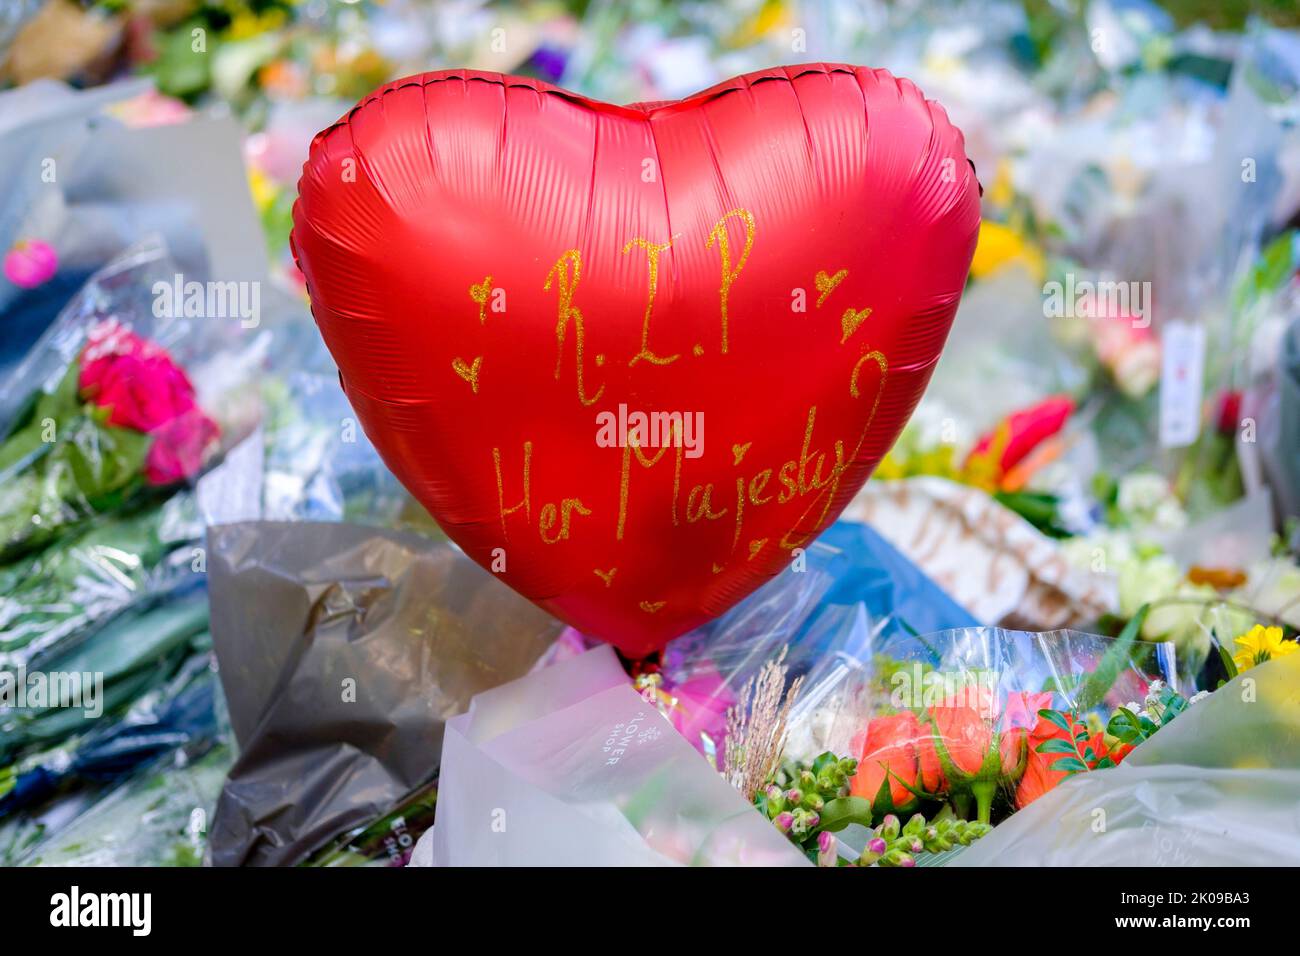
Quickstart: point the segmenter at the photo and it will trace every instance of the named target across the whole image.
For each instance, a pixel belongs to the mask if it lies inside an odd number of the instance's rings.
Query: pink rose
[[[1040,720],[1038,710],[1050,708],[1053,700],[1053,691],[1036,692],[1008,692],[1005,710],[1002,715],[1003,730],[1018,728],[1031,730],[1037,726]]]
[[[147,481],[154,485],[168,485],[187,479],[197,473],[201,466],[205,450],[219,436],[219,428],[216,423],[194,406],[190,411],[167,422],[152,433],[152,441],[146,456],[144,474]]]
[[[7,254],[4,261],[4,274],[8,280],[19,287],[29,289],[42,285],[56,274],[58,267],[58,257],[56,251],[49,244],[39,240],[20,240]]]
[[[1161,365],[1161,345],[1148,321],[1141,321],[1125,312],[1117,315],[1098,315],[1089,322],[1097,354],[1101,362],[1110,372],[1122,392],[1133,398],[1142,398],[1159,380]]]
[[[149,433],[196,409],[194,389],[184,372],[161,346],[137,335],[113,320],[98,324],[92,331],[82,354],[79,388],[84,398],[109,410],[108,424]]]

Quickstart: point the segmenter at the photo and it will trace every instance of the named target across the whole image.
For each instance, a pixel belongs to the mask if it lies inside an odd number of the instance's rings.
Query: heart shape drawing
[[[949,329],[973,254],[979,223],[979,188],[958,131],[911,83],[879,70],[818,63],[751,73],[679,102],[621,107],[595,102],[535,80],[469,71],[433,72],[384,85],[315,139],[299,185],[292,240],[318,324],[357,416],[388,466],[469,556],[561,619],[638,657],[722,612],[787,567],[798,574],[806,546],[837,516],[896,438],[928,382]]]

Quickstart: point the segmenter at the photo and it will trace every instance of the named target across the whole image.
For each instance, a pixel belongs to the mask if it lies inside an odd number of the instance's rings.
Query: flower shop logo
[[[648,713],[640,710],[635,716],[625,723],[616,724],[610,732],[601,749],[607,757],[605,766],[614,766],[620,761],[630,745],[652,742],[660,736],[658,728],[651,726],[642,726]]]
[[[11,709],[81,708],[87,718],[97,718],[103,714],[103,672],[28,672],[25,666],[21,666],[15,671],[0,671],[0,708]]]
[[[72,885],[69,893],[56,893],[51,898],[50,926],[55,927],[128,927],[135,937],[148,936],[151,931],[151,893],[128,893],[90,892],[82,893],[77,885]]]
[[[1076,279],[1074,273],[1067,273],[1064,283],[1054,280],[1046,282],[1043,287],[1045,318],[1106,318],[1129,317],[1135,328],[1148,328],[1151,323],[1151,282]]]
[[[242,328],[256,328],[260,323],[260,281],[185,281],[184,275],[177,273],[171,283],[159,281],[152,286],[153,300],[153,315],[158,318],[239,318]]]
[[[702,457],[704,450],[704,412],[658,412],[628,411],[627,404],[619,404],[617,414],[607,409],[596,414],[597,433],[596,440],[598,447],[607,448],[614,447],[659,448],[671,446],[684,448],[684,457],[694,459]]]
[[[890,680],[892,687],[890,698],[891,705],[899,710],[939,707],[969,708],[982,712],[990,710],[996,698],[997,676],[994,672],[963,670],[952,672],[924,671],[920,662],[913,662],[910,668],[904,668],[894,673]]]

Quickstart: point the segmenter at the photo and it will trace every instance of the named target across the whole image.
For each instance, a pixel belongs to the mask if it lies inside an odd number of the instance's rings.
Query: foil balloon
[[[318,324],[357,416],[388,466],[468,555],[556,617],[639,658],[720,613],[784,569],[801,570],[803,550],[840,512],[894,441],[925,388],[947,335],[975,248],[980,190],[957,128],[909,82],[877,69],[818,64],[750,73],[679,102],[618,106],[595,102],[535,80],[466,70],[428,73],[383,85],[315,139],[299,185],[292,239]]]

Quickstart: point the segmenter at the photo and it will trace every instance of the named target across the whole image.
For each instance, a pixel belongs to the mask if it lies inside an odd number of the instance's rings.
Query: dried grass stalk
[[[786,688],[787,668],[784,662],[789,646],[783,648],[775,660],[767,662],[756,676],[746,682],[735,705],[728,709],[725,755],[725,778],[751,802],[758,791],[775,772],[780,763],[786,745],[788,716],[802,686],[803,678],[798,678]]]

